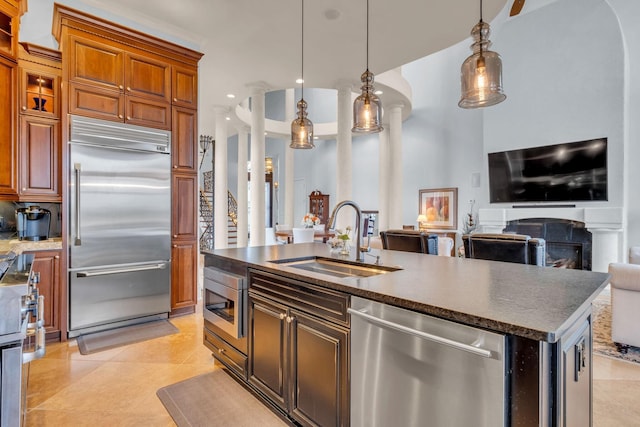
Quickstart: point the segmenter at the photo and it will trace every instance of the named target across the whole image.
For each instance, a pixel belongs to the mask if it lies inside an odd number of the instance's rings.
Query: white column
[[[345,82],[340,82],[338,86],[337,109],[337,132],[336,153],[337,157],[336,168],[336,193],[335,200],[331,203],[334,207],[340,201],[352,199],[352,171],[353,167],[352,156],[352,108],[351,85]],[[355,223],[355,216],[353,210],[341,210],[340,217],[336,222],[336,228],[343,229],[349,225],[353,227]]]
[[[389,214],[388,223],[390,229],[402,228],[403,222],[403,176],[402,153],[402,105],[396,104],[388,107],[389,119],[389,142],[390,174],[389,178],[390,182],[389,197]]]
[[[622,230],[618,229],[607,229],[601,228],[595,229],[588,226],[588,231],[592,232],[592,271],[601,272],[607,272],[610,263],[623,262],[627,261],[620,256],[619,250],[620,244],[619,244],[622,234]]]
[[[383,231],[389,229],[389,191],[390,187],[389,170],[390,153],[389,144],[389,133],[388,126],[385,126],[384,130],[379,133],[379,194],[378,219],[377,217],[379,231]]]
[[[284,140],[285,144],[284,179],[284,224],[292,226],[296,225],[294,221],[294,174],[295,170],[294,155],[294,149],[290,148],[290,138]],[[285,121],[290,122],[294,119],[296,112],[295,89],[286,89],[285,106]]]
[[[251,150],[250,154],[251,170],[251,178],[250,205],[251,209],[250,218],[250,246],[260,246],[264,245],[265,237],[265,137],[265,89],[261,87],[257,87],[252,90],[251,105],[252,109],[251,120]]]
[[[237,182],[237,247],[246,247],[248,244],[248,171],[247,163],[248,159],[248,138],[249,128],[244,126],[238,130],[238,162],[237,169],[238,173]]]
[[[228,111],[224,108],[215,108],[215,147],[214,170],[214,249],[228,248],[228,205],[227,200],[228,184],[227,127],[227,123],[225,118]]]

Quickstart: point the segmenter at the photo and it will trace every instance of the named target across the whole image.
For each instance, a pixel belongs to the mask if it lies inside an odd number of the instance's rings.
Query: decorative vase
[[[349,255],[350,253],[350,245],[349,240],[343,240],[342,243],[342,247],[340,251],[340,255]]]
[[[46,100],[47,99],[36,97],[33,98],[35,105],[34,110],[38,110],[41,111],[46,112],[45,106]]]

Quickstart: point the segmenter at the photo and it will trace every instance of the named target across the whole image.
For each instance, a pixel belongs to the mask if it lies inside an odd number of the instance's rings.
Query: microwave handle
[[[81,163],[74,163],[75,187],[75,209],[74,213],[75,221],[75,233],[74,246],[81,246],[81,235],[80,212],[80,189],[81,167]]]

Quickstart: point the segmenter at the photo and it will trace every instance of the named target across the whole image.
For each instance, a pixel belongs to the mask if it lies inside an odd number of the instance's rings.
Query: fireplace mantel
[[[564,219],[583,222],[585,226],[592,234],[593,242],[592,267],[593,271],[607,272],[610,262],[621,262],[621,248],[623,225],[623,213],[622,208],[614,207],[557,207],[546,205],[538,206],[494,208],[479,209],[478,220],[478,225],[483,232],[496,233],[501,233],[506,226],[508,221],[530,218],[551,218]]]

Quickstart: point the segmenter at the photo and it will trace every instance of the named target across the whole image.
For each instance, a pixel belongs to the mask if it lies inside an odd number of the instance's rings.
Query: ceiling
[[[220,106],[233,106],[250,95],[253,87],[260,85],[272,90],[299,86],[295,82],[301,73],[301,0],[154,0],[151,8],[149,0],[79,0],[127,20],[134,20],[159,37],[169,37],[205,54],[200,63],[200,76],[201,108]],[[465,40],[479,18],[479,0],[370,0],[369,69],[377,75]],[[366,66],[366,0],[307,0],[304,4],[304,67],[305,87],[336,88],[337,84],[348,81],[357,92],[360,85],[359,78]],[[483,0],[483,19],[489,23],[511,0]],[[228,99],[227,93],[235,93],[236,99]]]

